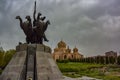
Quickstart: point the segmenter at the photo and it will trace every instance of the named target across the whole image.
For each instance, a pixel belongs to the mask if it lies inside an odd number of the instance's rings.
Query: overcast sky
[[[120,52],[120,0],[37,0],[37,13],[40,12],[45,16],[48,18],[46,20],[50,19],[51,24],[46,31],[46,35],[49,40],[49,42],[45,44],[53,48],[55,48],[57,43],[62,39],[63,40],[68,44],[70,48],[78,47],[78,48],[80,52],[81,53],[86,56],[100,55],[104,55],[104,52],[114,50],[112,51]],[[14,18],[18,15],[20,15],[25,22],[25,16],[28,15],[33,15],[34,0],[0,0],[0,38],[1,46],[6,50],[10,49],[15,48],[19,41],[24,42],[25,42],[25,36],[19,25],[19,21]]]

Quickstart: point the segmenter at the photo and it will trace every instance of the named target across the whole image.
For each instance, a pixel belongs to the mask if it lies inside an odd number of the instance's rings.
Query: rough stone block
[[[0,77],[0,80],[21,80],[20,76],[21,78],[20,74],[21,76],[21,74],[24,70],[25,63],[26,57],[26,51],[20,51],[22,52],[17,52],[15,55],[15,57],[14,55],[12,59],[3,72]]]
[[[38,51],[36,53],[36,58],[37,66],[36,64],[37,70],[37,79],[40,80],[62,80],[62,75],[60,71],[52,57],[50,53],[43,52],[45,53]]]
[[[51,53],[51,48],[47,46],[45,46],[45,52],[50,53]]]
[[[18,45],[16,48],[16,50],[17,52],[22,51],[26,51],[27,49],[28,44],[20,44],[22,45]]]
[[[36,51],[39,51],[44,52],[45,50],[45,46],[41,44],[37,44]]]

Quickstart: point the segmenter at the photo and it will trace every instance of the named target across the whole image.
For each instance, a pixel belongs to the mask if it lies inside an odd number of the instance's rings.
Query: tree
[[[8,64],[12,57],[14,55],[16,51],[13,49],[6,51],[4,58],[4,66],[6,66]]]
[[[0,67],[2,67],[3,63],[3,58],[5,53],[6,52],[0,51]]]
[[[119,64],[120,66],[120,56],[118,56],[117,59],[117,64]]]

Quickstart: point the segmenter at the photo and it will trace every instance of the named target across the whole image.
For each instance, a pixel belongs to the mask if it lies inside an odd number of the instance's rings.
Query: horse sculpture
[[[50,41],[46,38],[45,31],[46,31],[48,26],[50,23],[50,22],[48,19],[45,23],[44,21],[46,17],[45,16],[43,17],[39,17],[43,14],[39,13],[38,12],[37,20],[35,15],[36,13],[36,1],[35,4],[33,16],[33,23],[32,25],[32,21],[30,17],[31,16],[27,16],[24,18],[28,20],[24,22],[23,22],[20,16],[16,16],[16,19],[19,19],[20,23],[20,26],[26,36],[26,41],[29,45],[29,43],[34,43],[43,44],[43,38],[45,42],[46,40],[47,42]]]
[[[26,42],[29,43],[33,40],[31,38],[32,34],[32,26],[30,16],[26,16],[27,21],[23,22],[20,16],[16,16],[16,19],[19,19],[20,23],[20,26],[26,36]]]

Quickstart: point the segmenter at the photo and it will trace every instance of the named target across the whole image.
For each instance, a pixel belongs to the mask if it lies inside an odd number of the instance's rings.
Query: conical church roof
[[[78,48],[75,47],[73,50],[73,52],[78,52]]]

